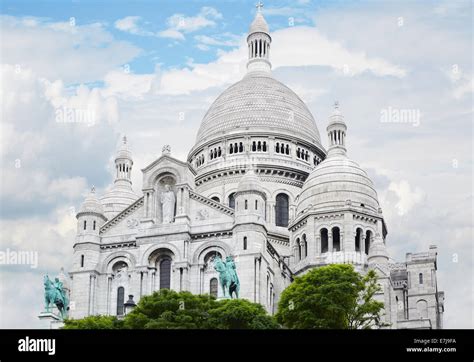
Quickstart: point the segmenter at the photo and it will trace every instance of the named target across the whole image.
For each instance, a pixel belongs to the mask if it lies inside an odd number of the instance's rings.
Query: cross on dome
[[[127,142],[127,138],[125,135],[123,138],[123,144],[126,144]]]
[[[257,12],[261,12],[261,10],[263,7],[264,6],[262,2],[260,1],[256,4]]]

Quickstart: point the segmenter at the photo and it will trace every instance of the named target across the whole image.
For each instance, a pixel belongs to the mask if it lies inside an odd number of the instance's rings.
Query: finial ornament
[[[263,4],[260,0],[256,5],[257,11],[258,12],[260,13],[262,8],[263,8],[264,5]]]
[[[96,190],[94,184],[91,189],[91,193],[95,193]]]
[[[123,138],[123,144],[126,144],[127,142],[127,138],[125,135]]]
[[[171,146],[169,145],[164,145],[162,149],[162,154],[168,154],[168,156],[171,152]]]
[[[339,109],[339,101],[336,100],[334,103],[334,107],[336,111],[337,110]]]

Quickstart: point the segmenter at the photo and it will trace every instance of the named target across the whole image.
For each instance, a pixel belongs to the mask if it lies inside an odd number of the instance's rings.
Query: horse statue
[[[240,297],[239,296],[240,283],[237,275],[234,261],[231,257],[227,257],[225,263],[218,254],[214,259],[214,268],[219,274],[219,280],[224,294],[224,298],[231,298],[235,294],[236,298]]]
[[[45,293],[44,291],[45,311],[50,313],[50,305],[53,304],[57,307],[63,320],[67,317],[67,312],[69,309],[69,301],[67,296],[64,291],[62,282],[56,277],[54,283],[49,279],[48,275],[44,275],[44,283]]]

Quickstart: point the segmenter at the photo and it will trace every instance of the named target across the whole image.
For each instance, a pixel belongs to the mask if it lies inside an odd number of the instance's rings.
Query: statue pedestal
[[[49,329],[59,329],[65,325],[60,317],[60,316],[50,311],[43,311],[45,312],[41,312],[38,316],[39,319],[46,322],[49,322],[49,326],[48,324]]]

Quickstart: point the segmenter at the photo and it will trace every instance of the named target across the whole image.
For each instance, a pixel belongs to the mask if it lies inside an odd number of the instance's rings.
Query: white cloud
[[[139,26],[139,22],[143,19],[139,16],[128,16],[126,17],[115,21],[114,26],[119,30],[133,34],[138,35],[146,36],[150,36],[154,35],[154,33],[143,29]]]
[[[158,34],[158,36],[165,38],[169,38],[177,40],[185,40],[185,36],[182,33],[175,29],[165,29],[167,30],[160,31]]]
[[[31,68],[38,76],[53,80],[60,79],[66,83],[75,82],[87,82],[100,80],[104,74],[112,69],[129,62],[140,53],[140,49],[127,42],[115,40],[109,32],[105,31],[101,24],[78,25],[72,25],[62,23],[47,23],[38,18],[35,22],[28,21],[28,26],[20,19],[4,15],[0,17],[1,23],[2,40],[0,44],[0,51],[2,55],[2,62],[23,68]]]
[[[395,206],[398,212],[398,215],[402,216],[406,214],[418,203],[422,201],[423,197],[423,193],[421,189],[417,188],[413,190],[409,183],[405,180],[401,180],[399,183],[393,182],[390,184],[388,189],[396,194],[398,198],[398,200]]]
[[[239,36],[229,33],[224,33],[224,34],[213,36],[202,35],[198,35],[194,37],[198,44],[197,46],[214,46],[231,47],[235,47],[241,45],[244,41],[243,37]],[[204,49],[206,50],[210,48]]]
[[[184,40],[184,36],[183,33],[191,33],[207,27],[216,27],[216,20],[222,19],[222,14],[218,12],[215,8],[209,7],[203,7],[196,16],[188,16],[178,13],[171,16],[167,19],[168,28],[165,30],[157,34],[160,36],[180,40]]]

